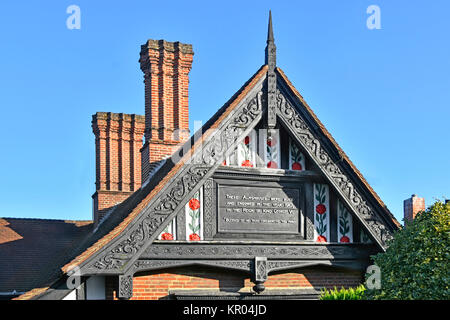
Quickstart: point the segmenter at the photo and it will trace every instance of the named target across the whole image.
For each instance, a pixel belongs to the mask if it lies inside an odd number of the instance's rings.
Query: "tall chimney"
[[[419,198],[414,194],[408,199],[404,200],[404,218],[405,222],[408,221],[412,221],[416,216],[418,212],[425,210],[425,199],[423,198]]]
[[[144,74],[145,94],[145,143],[141,150],[142,168],[142,181],[146,180],[151,169],[161,160],[172,155],[180,143],[184,143],[189,137],[189,122],[188,97],[189,73],[191,69],[194,54],[191,45],[178,42],[169,42],[162,40],[148,40],[146,44],[141,46],[140,61],[140,67]]]
[[[95,135],[96,153],[96,191],[93,196],[94,208],[94,222],[98,224],[108,210],[123,201],[141,186],[141,155],[140,150],[142,146],[145,123],[145,118],[141,115],[105,112],[98,112],[93,116],[92,123],[93,131]]]

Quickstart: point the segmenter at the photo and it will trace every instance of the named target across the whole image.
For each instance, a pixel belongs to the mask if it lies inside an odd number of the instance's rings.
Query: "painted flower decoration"
[[[276,146],[277,140],[276,141],[275,137],[271,136],[273,137],[269,137],[267,140],[267,145],[270,147]]]
[[[250,137],[248,136],[246,136],[244,140],[244,144],[247,145],[250,143]]]
[[[319,214],[324,214],[326,211],[326,207],[325,205],[321,203],[322,204],[318,204],[316,207],[316,212]]]
[[[302,165],[298,162],[296,162],[292,164],[292,170],[296,170],[301,171],[302,169]]]
[[[199,235],[195,233],[189,235],[189,240],[192,241],[197,241],[201,240]]]
[[[328,196],[326,185],[319,184],[315,184],[315,203],[317,203],[315,210],[316,210],[315,217],[315,225],[316,231],[318,235],[317,242],[327,242],[326,236],[328,229],[327,223],[328,225],[327,214],[327,208],[325,204],[327,200]]]
[[[197,199],[194,198],[189,201],[189,208],[192,210],[196,210],[200,208],[200,201]]]
[[[267,165],[267,168],[270,168],[277,169],[278,167],[277,163],[274,161],[269,161]]]
[[[173,240],[173,235],[170,233],[166,232],[161,235],[161,240]]]
[[[300,171],[304,170],[303,165],[304,167],[304,158],[298,146],[294,141],[290,140],[290,157],[291,169],[294,170]]]
[[[266,139],[266,145],[267,143],[266,152],[266,166],[267,168],[276,169],[278,168],[278,162],[277,164],[278,158],[278,143],[277,138],[273,134],[269,135],[269,130],[267,133],[268,135]]]
[[[253,167],[253,165],[250,160],[245,160],[242,162],[242,166],[245,167]]]
[[[346,235],[351,235],[350,224],[351,226],[351,217],[349,213],[341,201],[339,201],[338,206],[338,230],[341,237],[339,242],[347,243],[351,242],[350,237]]]

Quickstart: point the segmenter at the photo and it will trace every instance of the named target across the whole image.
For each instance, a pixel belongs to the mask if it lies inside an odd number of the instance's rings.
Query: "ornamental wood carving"
[[[130,271],[134,274],[139,272],[156,270],[159,269],[164,269],[168,267],[179,267],[196,265],[203,266],[210,266],[243,271],[250,272],[252,265],[250,260],[239,261],[231,260],[200,260],[196,259],[192,260],[178,260],[139,260],[135,262],[132,270]]]
[[[131,275],[120,275],[119,278],[119,284],[118,297],[128,299],[132,297],[133,293],[133,276]]]
[[[262,91],[259,91],[238,108],[230,118],[226,120],[220,129],[214,132],[204,144],[203,148],[194,151],[193,160],[190,164],[185,164],[178,174],[160,194],[155,201],[151,202],[138,218],[136,223],[129,228],[126,233],[103,254],[88,265],[89,273],[111,272],[124,271],[128,262],[133,259],[137,259],[140,251],[144,249],[153,240],[172,219],[175,214],[195,192],[199,189],[206,179],[212,175],[214,171],[225,158],[227,152],[234,149],[240,136],[247,133],[258,123],[262,115]]]
[[[353,245],[342,245],[338,244],[328,245],[312,245],[300,244],[296,245],[266,244],[208,244],[204,243],[186,244],[168,243],[154,243],[146,249],[140,258],[143,259],[200,259],[251,259],[256,256],[265,256],[274,259],[293,259],[295,260],[316,259],[322,260],[327,259],[349,259],[366,258],[373,248],[367,246]]]
[[[322,146],[320,140],[315,135],[290,102],[280,90],[277,90],[277,107],[278,113],[281,118],[295,137],[308,152],[323,172],[337,188],[336,188],[341,195],[355,212],[362,222],[377,240],[382,247],[386,249],[386,242],[392,238],[392,233],[386,228],[380,215],[366,202],[347,176],[331,158]]]

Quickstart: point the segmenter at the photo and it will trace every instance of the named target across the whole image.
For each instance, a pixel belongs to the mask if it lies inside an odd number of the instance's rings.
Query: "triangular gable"
[[[222,115],[204,133],[192,150],[179,161],[165,178],[151,192],[152,200],[143,201],[109,236],[117,236],[81,264],[83,274],[110,273],[114,274],[123,273],[147,246],[166,228],[192,195],[200,188],[227,156],[237,145],[240,136],[248,134],[261,120],[265,109],[263,101],[267,89],[263,85],[267,68],[262,68],[240,95],[240,101],[224,110]],[[392,230],[395,230],[395,220],[390,220],[391,216],[378,204],[374,203],[373,199],[368,199],[356,187],[362,183],[355,181],[355,177],[349,177],[335,162],[343,152],[338,155],[330,155],[321,144],[325,137],[318,137],[319,131],[313,132],[305,119],[310,123],[315,122],[315,127],[323,127],[317,119],[295,91],[286,76],[278,68],[277,100],[277,116],[297,141],[317,164],[329,181],[371,236],[381,248],[386,248],[386,241],[390,239]],[[75,263],[65,265],[67,271]],[[97,245],[107,241],[104,237]],[[198,149],[198,143],[202,143],[202,148]],[[192,161],[187,160],[192,156]]]

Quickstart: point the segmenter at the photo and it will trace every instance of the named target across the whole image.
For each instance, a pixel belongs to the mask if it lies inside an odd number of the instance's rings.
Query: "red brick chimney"
[[[184,143],[189,137],[188,96],[189,74],[193,59],[193,51],[191,45],[178,42],[169,42],[162,40],[148,40],[146,44],[141,46],[140,61],[140,67],[144,74],[145,94],[145,143],[141,150],[142,156],[142,181],[146,180],[151,169],[162,159],[173,154],[180,143]]]
[[[411,221],[414,219],[418,212],[425,210],[425,199],[423,198],[419,198],[414,194],[408,199],[404,200],[404,218],[405,222],[407,221]]]
[[[94,222],[98,223],[104,215],[110,208],[123,201],[131,194],[141,186],[141,155],[140,150],[142,146],[144,129],[145,129],[145,120],[144,116],[131,114],[98,112],[93,116],[92,123],[93,131],[95,135],[96,153],[96,191],[93,196],[94,206]]]

